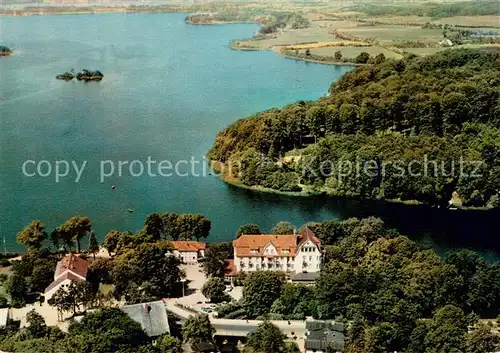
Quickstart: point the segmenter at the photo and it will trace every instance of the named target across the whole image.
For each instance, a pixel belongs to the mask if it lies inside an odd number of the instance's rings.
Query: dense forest
[[[437,18],[460,16],[500,15],[500,9],[497,1],[484,0],[482,1],[472,1],[448,3],[439,4],[435,3],[419,4],[414,6],[408,5],[393,5],[389,6],[369,4],[370,5],[362,5],[346,9],[349,11],[359,11],[371,16],[385,16],[389,15],[394,16],[425,16]]]
[[[346,352],[355,353],[381,353],[397,351],[411,353],[490,352],[498,348],[500,338],[491,332],[491,327],[485,327],[479,318],[492,319],[492,324],[500,313],[500,263],[488,264],[474,251],[464,250],[453,252],[442,258],[433,250],[422,247],[396,231],[386,227],[381,219],[371,217],[363,219],[352,218],[342,221],[335,220],[305,224],[321,239],[324,250],[324,267],[314,286],[286,283],[283,274],[276,272],[251,272],[243,280],[244,286],[242,299],[219,308],[219,316],[230,318],[248,318],[294,320],[312,316],[319,319],[331,319],[344,320],[349,323]]]
[[[283,191],[306,191],[325,192],[331,195],[370,199],[414,201],[435,205],[447,205],[451,199],[456,206],[499,207],[500,161],[500,52],[496,50],[486,51],[459,49],[446,51],[427,57],[408,56],[400,60],[384,60],[376,64],[359,67],[331,85],[329,97],[313,102],[300,101],[280,109],[273,109],[236,122],[218,134],[213,147],[208,153],[209,158],[231,168],[231,177],[237,177],[241,183],[251,186],[262,186]]]

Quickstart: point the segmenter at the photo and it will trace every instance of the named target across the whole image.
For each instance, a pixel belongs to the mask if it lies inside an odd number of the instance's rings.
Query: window
[[[309,256],[309,261],[312,261],[312,256]]]

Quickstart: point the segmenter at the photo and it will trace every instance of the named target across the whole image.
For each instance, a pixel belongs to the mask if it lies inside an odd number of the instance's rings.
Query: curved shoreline
[[[442,208],[415,200],[387,199],[362,199],[339,196],[329,194],[326,190],[314,191],[312,189],[308,190],[304,190],[297,192],[283,191],[256,185],[250,186],[242,183],[238,178],[229,176],[221,172],[221,163],[217,161],[211,161],[213,170],[218,173],[218,177],[225,183],[235,187],[252,191],[257,192],[280,195],[291,197],[298,197],[305,198],[310,197],[325,196],[329,198],[336,198],[344,200],[368,201],[371,202],[391,204],[397,204],[407,206],[437,208]],[[444,207],[441,209],[452,211],[458,210],[463,211],[493,211],[497,208],[479,207],[467,207],[463,206],[449,205],[449,207]],[[302,187],[308,188],[308,186],[304,185]]]

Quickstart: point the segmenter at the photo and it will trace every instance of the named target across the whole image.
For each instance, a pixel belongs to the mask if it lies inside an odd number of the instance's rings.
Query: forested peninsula
[[[447,206],[490,208],[500,207],[499,193],[500,175],[500,50],[459,49],[446,51],[427,57],[408,56],[400,60],[385,60],[376,64],[359,67],[331,85],[329,96],[313,102],[300,101],[280,109],[272,109],[238,121],[218,133],[208,156],[221,170],[222,178],[248,186],[261,187],[287,192],[320,193],[351,198],[386,200]]]

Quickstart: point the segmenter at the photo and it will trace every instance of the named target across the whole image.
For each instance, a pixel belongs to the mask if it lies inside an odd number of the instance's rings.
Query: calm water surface
[[[378,214],[382,216],[392,225],[443,248],[473,245],[462,233],[462,222],[471,223],[471,216],[436,215],[434,210],[421,210],[329,199],[298,199],[254,193],[228,186],[213,176],[157,177],[146,175],[132,178],[126,165],[120,178],[117,174],[118,161],[142,161],[145,167],[148,156],[154,161],[202,160],[218,131],[235,120],[272,107],[280,107],[297,100],[313,100],[326,94],[329,84],[351,69],[346,67],[322,65],[286,60],[272,52],[243,52],[230,50],[227,46],[231,39],[249,38],[259,28],[253,25],[191,26],[184,24],[184,14],[108,14],[102,15],[53,16],[2,18],[1,43],[17,50],[14,56],[0,60],[1,87],[0,152],[0,234],[6,237],[9,251],[16,249],[15,234],[32,219],[39,218],[51,229],[73,215],[88,215],[91,219],[100,238],[110,229],[137,231],[148,212],[187,212],[204,214],[212,220],[211,240],[230,240],[238,226],[248,222],[257,222],[265,231],[281,220],[288,220],[298,225],[308,221]],[[76,174],[74,170],[56,184],[54,174],[44,178],[23,176],[21,168],[25,160],[46,160],[54,164],[58,159],[79,164],[88,161],[79,182],[75,183]],[[71,69],[98,69],[106,75],[101,83],[66,82],[56,81],[53,76]],[[100,183],[100,160],[115,163],[115,175]],[[482,235],[499,232],[494,223],[487,223],[499,214],[487,216],[482,226]],[[498,245],[486,242],[477,247],[491,249]],[[137,163],[133,172],[140,172]]]

